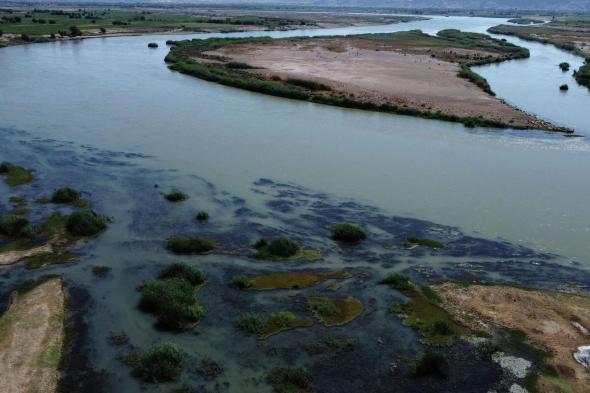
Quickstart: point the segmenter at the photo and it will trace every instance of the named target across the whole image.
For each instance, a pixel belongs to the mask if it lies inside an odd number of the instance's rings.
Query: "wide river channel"
[[[468,129],[459,124],[339,108],[267,96],[218,85],[170,71],[164,62],[167,39],[206,38],[222,34],[196,34],[179,36],[160,35],[101,38],[0,48],[0,129],[6,142],[13,132],[21,150],[36,154],[28,142],[47,140],[70,149],[124,152],[146,157],[134,164],[147,171],[169,171],[177,176],[198,176],[221,190],[244,199],[252,206],[262,205],[260,194],[253,191],[252,184],[261,177],[299,185],[308,189],[374,206],[392,215],[410,217],[459,228],[462,232],[489,239],[500,239],[539,251],[559,255],[562,264],[579,263],[582,268],[590,271],[590,90],[577,85],[570,73],[562,73],[557,64],[567,60],[577,70],[583,59],[550,46],[504,37],[510,41],[530,49],[531,58],[475,68],[477,72],[487,78],[497,95],[515,106],[561,125],[572,127],[581,137],[569,138],[562,135],[535,131]],[[448,28],[484,33],[489,27],[506,22],[502,19],[434,16],[429,20],[380,26],[277,32],[233,33],[224,36],[263,36],[339,35],[420,29],[429,34]],[[96,363],[117,375],[125,392],[137,389],[109,354],[95,356]],[[111,329],[107,315],[123,319],[127,310],[115,302],[93,323],[93,330]],[[153,342],[153,336],[128,320],[126,328],[141,343]],[[125,282],[118,282],[102,295],[106,297],[124,290]],[[115,224],[111,237],[128,232]],[[108,215],[126,207],[101,207]],[[0,155],[12,151],[10,143],[0,146]],[[146,47],[148,42],[157,42],[160,48],[151,50]],[[561,83],[570,84],[567,94],[559,91]],[[240,368],[229,366],[228,373],[240,374]]]

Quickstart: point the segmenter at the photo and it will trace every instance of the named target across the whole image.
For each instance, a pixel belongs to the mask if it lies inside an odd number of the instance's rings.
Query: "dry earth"
[[[52,393],[56,391],[59,374],[58,368],[64,337],[64,317],[65,297],[61,279],[56,277],[45,282],[25,293],[13,295],[12,303],[6,312],[0,319],[0,393]]]
[[[50,242],[43,245],[29,249],[25,250],[11,251],[0,253],[0,266],[5,265],[11,265],[19,262],[24,259],[36,256],[41,254],[50,253],[54,251],[53,244]]]
[[[263,44],[242,44],[223,47],[214,51],[204,52],[210,56],[220,56],[227,60],[243,62],[264,69],[251,71],[269,77],[294,78],[318,81],[331,87],[332,94],[351,97],[375,103],[393,103],[400,106],[404,105],[423,111],[440,112],[465,117],[482,117],[529,128],[551,128],[548,124],[489,95],[468,80],[458,77],[460,59],[475,55],[498,57],[498,53],[452,48],[417,48],[396,46],[384,41],[346,38],[342,39],[286,40]],[[201,57],[195,61],[204,61]]]
[[[434,288],[443,300],[443,306],[451,311],[460,322],[474,329],[483,330],[487,329],[481,322],[494,324],[502,327],[519,329],[525,333],[533,343],[551,352],[553,356],[550,361],[558,372],[560,379],[568,382],[575,393],[588,393],[590,384],[590,372],[574,360],[573,354],[579,346],[590,344],[590,338],[577,328],[572,322],[576,322],[590,331],[590,298],[552,291],[530,290],[498,285],[483,286],[478,284],[467,287],[451,283],[445,283]],[[550,380],[541,378],[539,389],[544,393],[552,393],[556,391]]]

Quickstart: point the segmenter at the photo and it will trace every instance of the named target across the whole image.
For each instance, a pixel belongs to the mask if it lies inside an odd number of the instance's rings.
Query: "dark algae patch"
[[[174,236],[168,240],[166,248],[171,251],[177,254],[203,254],[207,253],[211,251],[215,248],[215,243],[211,240],[204,238],[200,237],[192,238],[184,236]]]
[[[0,175],[4,177],[4,180],[7,185],[14,187],[31,183],[33,180],[33,176],[32,171],[23,167],[15,165],[11,163],[5,161],[5,162],[0,163]]]
[[[335,326],[344,325],[350,322],[359,316],[363,310],[363,304],[356,298],[350,296],[346,298],[313,297],[307,298],[307,304],[309,308],[318,319],[326,326]]]

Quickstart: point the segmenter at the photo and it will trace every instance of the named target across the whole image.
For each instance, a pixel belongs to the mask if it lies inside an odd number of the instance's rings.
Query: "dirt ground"
[[[463,324],[476,329],[485,329],[481,322],[491,323],[508,328],[515,328],[525,332],[533,343],[550,351],[553,355],[550,361],[558,372],[560,379],[569,383],[574,392],[587,393],[590,385],[590,372],[574,360],[573,354],[579,346],[590,344],[590,337],[574,325],[573,321],[590,331],[590,298],[551,291],[529,290],[499,285],[482,286],[476,285],[466,287],[451,283],[445,283],[434,288],[443,300],[443,306],[451,311]],[[547,380],[541,379],[540,392],[553,393],[556,388]]]
[[[319,39],[300,41],[279,41],[268,44],[246,44],[229,46],[205,53],[206,55],[221,56],[232,61],[243,62],[264,69],[252,71],[269,77],[294,78],[318,81],[330,87],[335,95],[348,96],[376,103],[391,103],[430,112],[438,111],[463,117],[483,117],[523,127],[547,129],[548,125],[535,117],[517,109],[488,94],[471,82],[458,76],[460,58],[476,54],[498,56],[490,52],[451,48],[430,48],[392,47],[382,41],[343,39]]]
[[[46,281],[33,289],[21,295],[16,295],[11,305],[5,314],[0,317],[0,393],[55,393],[59,376],[58,368],[64,337],[64,317],[65,297],[60,277]]]
[[[41,254],[54,252],[53,245],[51,242],[40,246],[25,250],[11,251],[0,253],[0,266],[5,265],[11,265],[19,262],[24,259],[36,256]]]

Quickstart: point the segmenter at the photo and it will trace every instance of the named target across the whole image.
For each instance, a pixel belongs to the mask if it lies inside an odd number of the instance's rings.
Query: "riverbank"
[[[61,278],[50,278],[30,288],[26,288],[13,292],[9,308],[0,318],[0,385],[4,391],[15,393],[27,392],[54,393],[57,389],[59,378],[59,369],[65,333],[64,321],[65,315],[65,295]]]
[[[566,132],[572,131],[552,124],[511,106],[493,96],[493,92],[485,79],[471,71],[470,66],[529,57],[528,50],[482,34],[460,32],[456,30],[444,30],[434,37],[418,31],[339,37],[276,39],[265,38],[196,40],[176,42],[166,59],[171,69],[207,80],[245,89],[283,97],[302,99],[319,103],[459,122],[471,127],[477,126],[503,128],[532,129]]]

